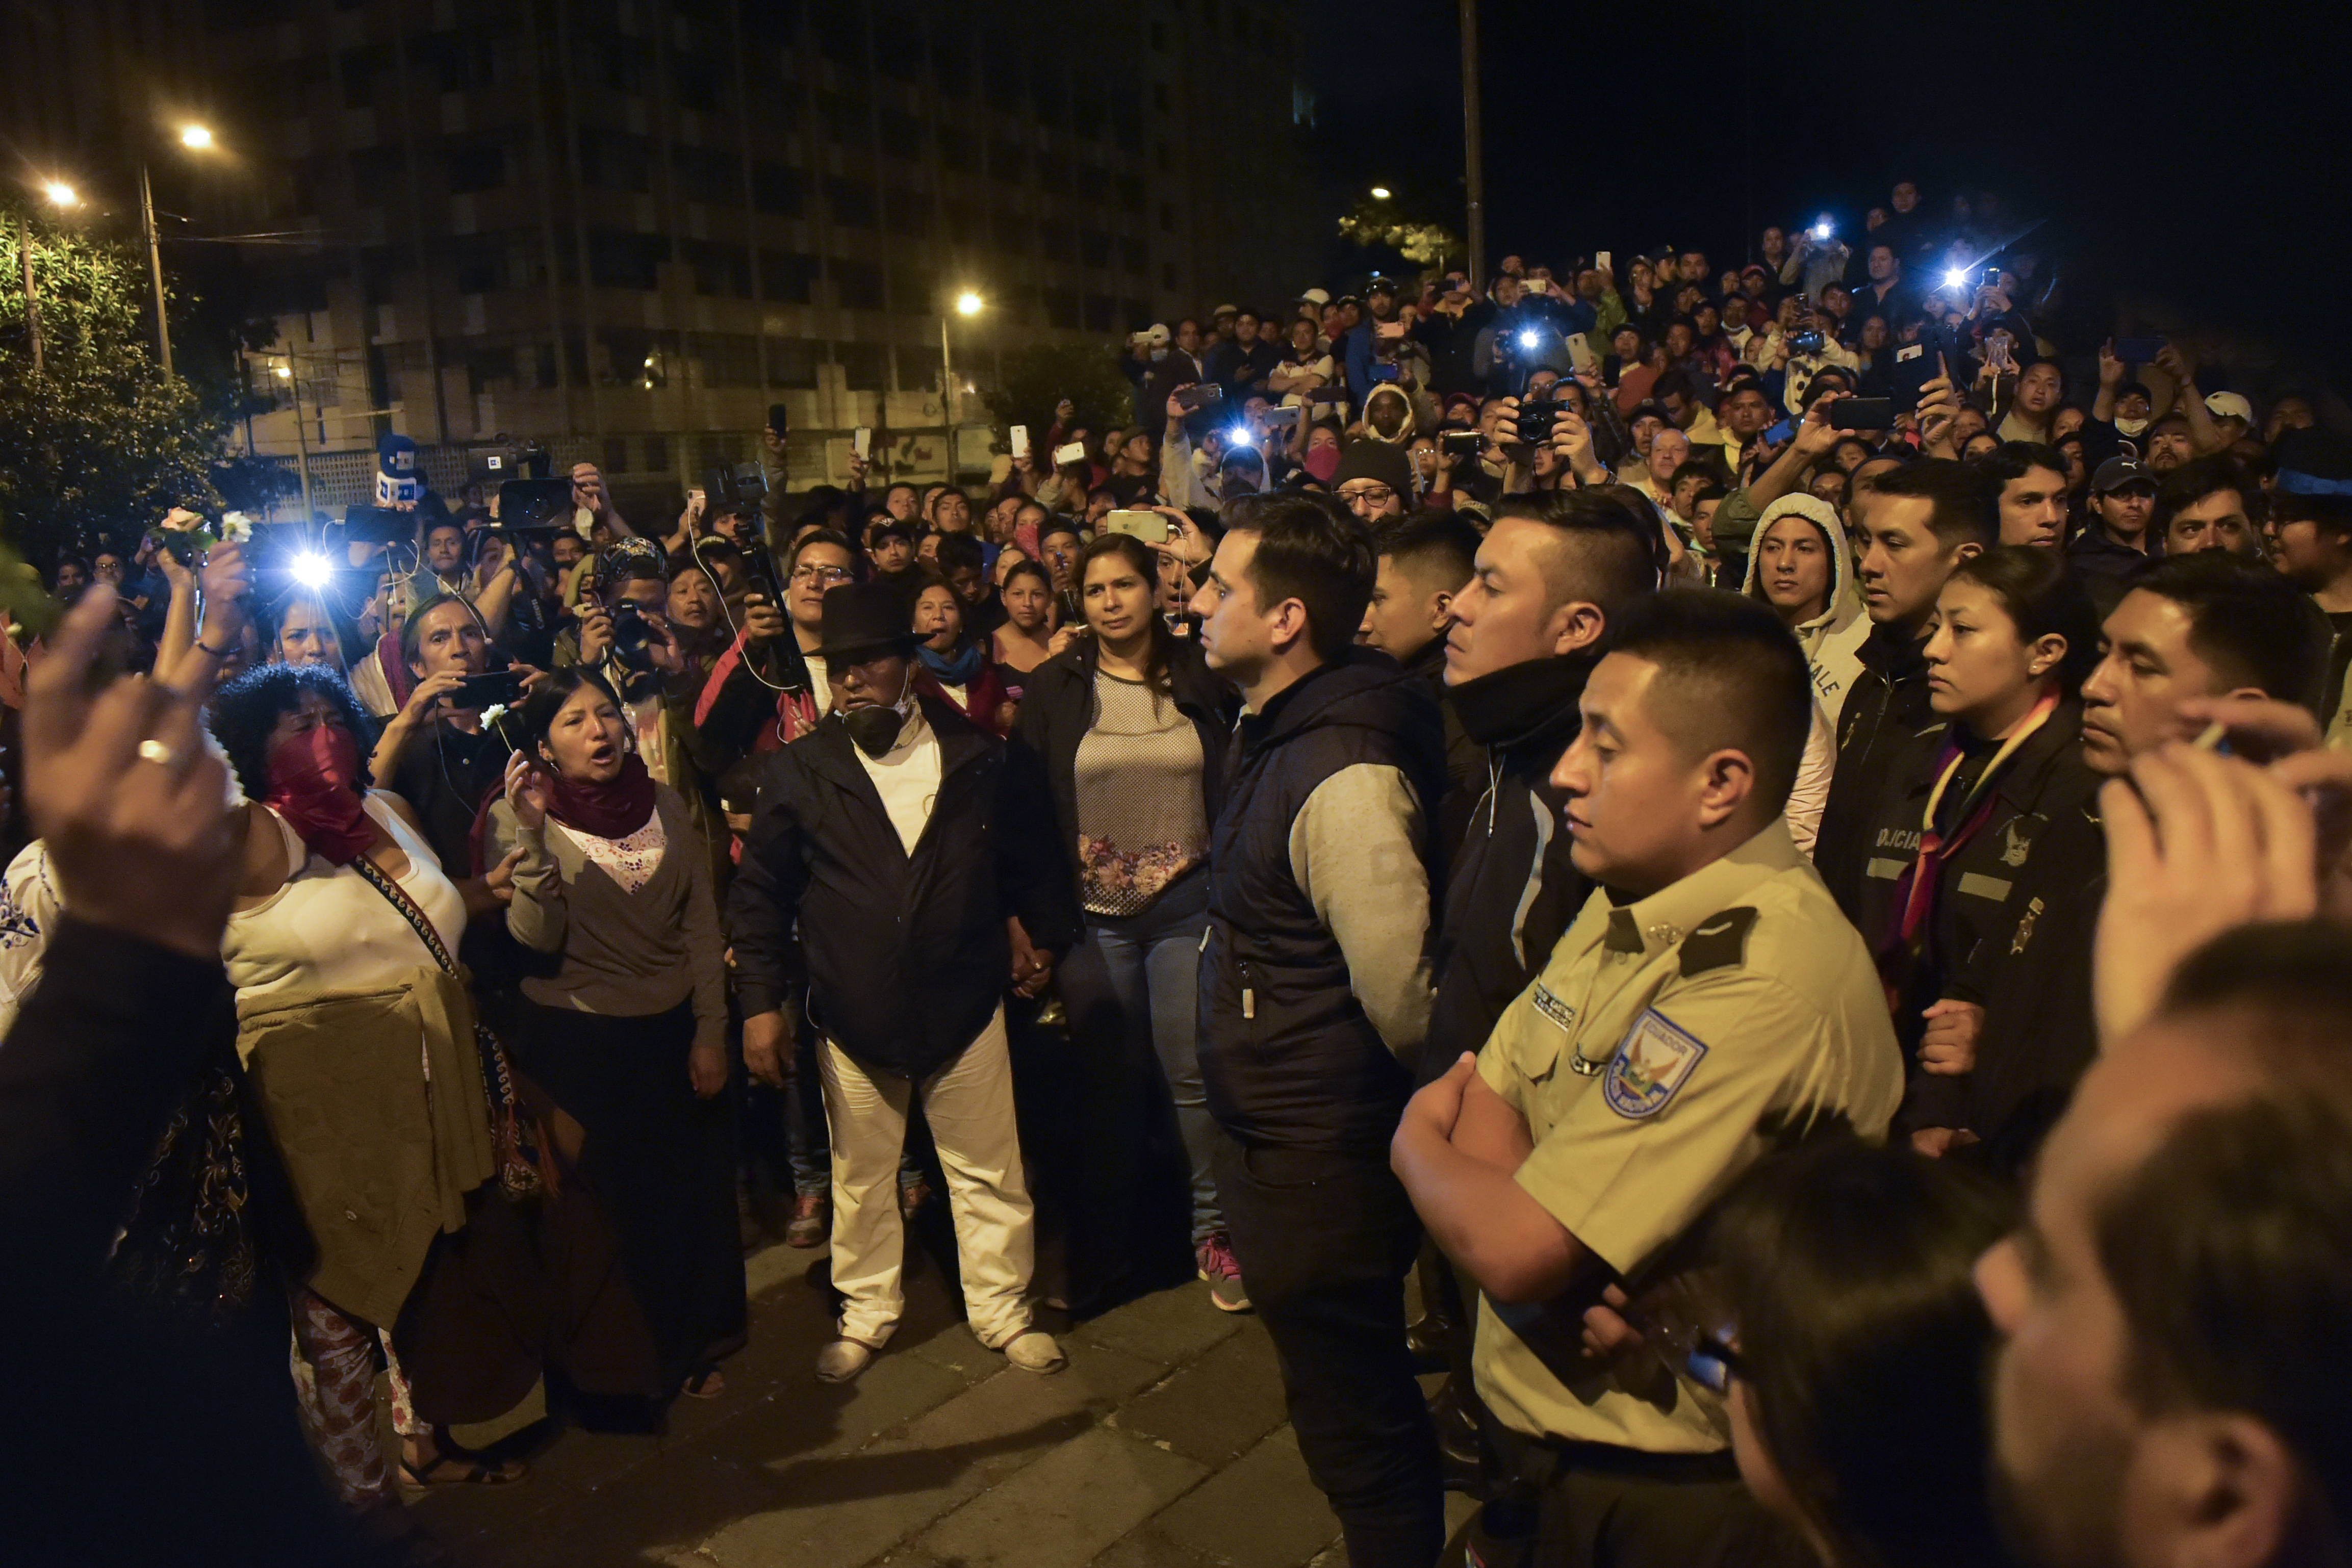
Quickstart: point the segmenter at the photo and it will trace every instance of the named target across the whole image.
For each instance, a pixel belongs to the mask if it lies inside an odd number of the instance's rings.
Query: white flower
[[[479,712],[479,720],[482,724],[494,726],[508,714],[509,709],[506,704],[494,704]]]
[[[253,533],[252,520],[243,512],[230,511],[223,513],[219,532],[220,539],[226,543],[244,544],[251,539]]]

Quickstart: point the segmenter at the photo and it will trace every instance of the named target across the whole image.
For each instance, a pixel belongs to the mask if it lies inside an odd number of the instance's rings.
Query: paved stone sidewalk
[[[1255,1318],[1220,1313],[1199,1284],[1148,1295],[1062,1335],[1070,1367],[1043,1378],[1011,1367],[971,1339],[929,1258],[908,1270],[908,1314],[892,1345],[850,1386],[821,1385],[810,1369],[831,1332],[829,1296],[807,1275],[823,1255],[776,1247],[751,1259],[752,1343],[726,1366],[727,1391],[716,1401],[678,1400],[662,1437],[563,1431],[531,1456],[532,1475],[516,1487],[440,1489],[417,1505],[419,1516],[471,1568],[599,1568],[653,1563],[703,1568],[1292,1568],[1344,1563],[1336,1520],[1307,1479],[1286,1420],[1272,1345]]]

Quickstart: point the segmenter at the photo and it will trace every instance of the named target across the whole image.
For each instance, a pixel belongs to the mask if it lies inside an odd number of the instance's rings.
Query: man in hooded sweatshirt
[[[1768,604],[1798,638],[1812,677],[1815,708],[1811,730],[1786,812],[1799,849],[1811,852],[1835,767],[1837,722],[1848,689],[1863,667],[1860,649],[1872,626],[1850,579],[1850,557],[1835,509],[1817,497],[1801,494],[1782,497],[1767,506],[1758,524],[1741,591]]]

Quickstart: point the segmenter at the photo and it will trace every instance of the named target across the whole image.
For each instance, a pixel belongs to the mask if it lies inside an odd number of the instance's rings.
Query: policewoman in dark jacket
[[[1969,1127],[1968,1081],[1977,1064],[1986,1006],[2034,886],[2044,899],[2070,896],[2032,853],[2037,841],[2061,845],[2076,836],[2051,830],[2078,821],[2100,783],[2082,758],[2079,682],[2096,659],[2096,627],[2084,591],[2053,551],[2002,546],[1960,565],[1939,594],[1935,627],[1925,649],[1933,708],[1947,721],[1933,766],[1882,829],[1890,856],[1903,859],[1879,948],[1898,1038],[1911,1061],[1910,1083],[1898,1121],[1922,1147],[1939,1154],[1964,1130],[1973,1138],[1993,1129]],[[2077,888],[2095,880],[2101,866],[2071,867]]]
[[[1240,1266],[1282,1362],[1289,1413],[1309,1473],[1334,1506],[1356,1568],[1429,1568],[1444,1542],[1444,1520],[1434,1436],[1404,1343],[1402,1281],[1419,1246],[1419,1223],[1387,1159],[1427,1021],[1430,813],[1445,785],[1442,727],[1427,690],[1386,655],[1351,643],[1371,593],[1375,562],[1369,533],[1326,498],[1300,496],[1254,501],[1234,513],[1193,604],[1207,663],[1241,690],[1245,710],[1225,759],[1225,793],[1211,841],[1208,930],[1200,967],[1200,1050],[1210,1108],[1220,1128],[1214,1173]]]
[[[1014,981],[1033,992],[1078,935],[1069,885],[1034,804],[1043,791],[1005,746],[939,700],[916,695],[910,623],[896,589],[868,582],[835,588],[824,598],[822,645],[835,710],[806,735],[767,758],[749,841],[728,904],[750,1071],[775,1082],[795,1031],[782,1009],[791,985],[803,978],[834,1145],[833,1286],[844,1295],[840,1339],[819,1355],[819,1376],[835,1382],[854,1377],[889,1337],[902,1311],[903,1230],[895,1187],[910,1100],[919,1086],[948,1182],[968,1317],[981,1342],[1033,1372],[1064,1364],[1051,1337],[1030,1328],[1026,1301],[1034,1256],[1034,1216],[1015,1133],[1002,996]]]
[[[1209,828],[1217,812],[1222,754],[1239,700],[1232,686],[1208,670],[1195,642],[1172,635],[1155,601],[1159,569],[1150,550],[1131,536],[1108,532],[1085,547],[1073,569],[1088,633],[1029,674],[1016,724],[1015,746],[1035,755],[1050,785],[1060,844],[1072,856],[1086,935],[1057,974],[1074,1049],[1070,1073],[1054,1075],[1070,1096],[1072,1136],[1060,1141],[1079,1166],[1061,1186],[1074,1197],[1066,1296],[1083,1301],[1106,1295],[1124,1270],[1149,1260],[1150,1233],[1138,1234],[1139,1089],[1149,1086],[1153,1132],[1176,1134],[1159,1142],[1180,1151],[1188,1186],[1192,1261],[1224,1310],[1246,1307],[1211,1169],[1216,1130],[1206,1107],[1196,1041],[1197,967],[1207,907]]]

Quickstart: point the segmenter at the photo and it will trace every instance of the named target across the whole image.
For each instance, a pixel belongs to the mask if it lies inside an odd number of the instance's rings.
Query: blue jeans
[[[1073,1044],[1080,1051],[1138,1061],[1156,1058],[1186,1159],[1192,1206],[1192,1234],[1194,1246],[1226,1228],[1210,1165],[1218,1133],[1206,1105],[1195,1032],[1199,945],[1206,922],[1208,878],[1197,869],[1167,889],[1143,912],[1127,918],[1087,914],[1084,938],[1059,966],[1058,987],[1068,1014]]]

